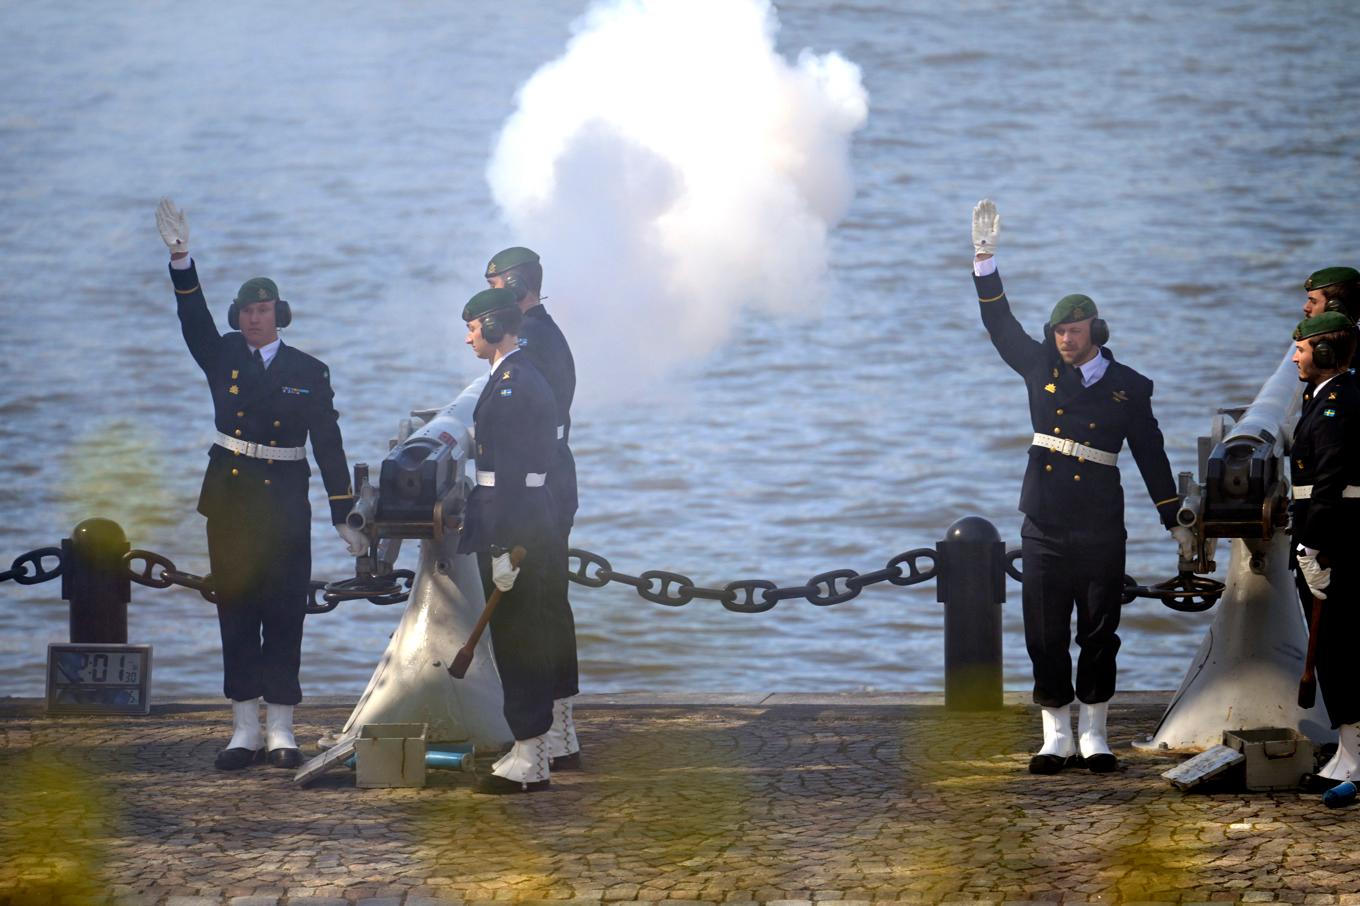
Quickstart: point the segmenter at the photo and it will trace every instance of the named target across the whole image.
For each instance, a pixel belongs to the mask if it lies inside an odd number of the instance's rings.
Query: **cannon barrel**
[[[1236,423],[1210,453],[1206,464],[1202,491],[1202,527],[1208,537],[1267,539],[1287,523],[1287,484],[1285,477],[1284,445],[1290,431],[1299,396],[1297,369],[1287,355]]]

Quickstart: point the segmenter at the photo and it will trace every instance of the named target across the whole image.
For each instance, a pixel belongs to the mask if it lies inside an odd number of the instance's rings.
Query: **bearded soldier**
[[[1180,501],[1151,404],[1153,382],[1115,359],[1107,347],[1108,329],[1091,298],[1080,293],[1062,297],[1054,308],[1041,341],[1027,335],[1010,310],[994,260],[999,221],[994,203],[984,199],[973,213],[974,278],[984,325],[1002,360],[1025,379],[1034,434],[1021,493],[1024,626],[1034,677],[1034,700],[1042,709],[1043,744],[1028,766],[1033,774],[1052,774],[1064,769],[1079,749],[1086,768],[1095,773],[1113,772],[1119,765],[1106,740],[1106,714],[1116,683],[1117,630],[1122,603],[1126,537],[1118,454],[1126,440],[1162,522],[1184,546],[1190,544],[1189,530],[1174,523]],[[1077,615],[1076,640],[1080,650],[1074,687],[1069,649],[1073,608]],[[1077,745],[1073,742],[1070,709],[1074,697],[1080,702]]]
[[[461,312],[468,329],[467,342],[478,357],[490,363],[491,374],[474,409],[476,486],[468,501],[459,552],[477,553],[488,595],[493,586],[502,592],[502,601],[491,617],[492,648],[504,690],[504,715],[516,741],[510,752],[498,760],[476,791],[491,794],[535,792],[549,787],[550,765],[548,738],[553,722],[553,701],[556,678],[550,606],[561,582],[566,582],[566,552],[562,546],[558,515],[545,479],[556,457],[557,410],[551,389],[516,341],[523,317],[512,289],[491,288],[474,295]],[[509,549],[522,545],[527,553],[518,569],[510,562]]]
[[[511,247],[498,252],[488,263],[484,276],[491,287],[512,290],[523,317],[517,345],[546,379],[556,402],[556,449],[546,482],[555,503],[563,553],[569,548],[569,535],[578,505],[575,461],[569,445],[571,422],[570,412],[575,393],[576,379],[573,356],[565,337],[541,301],[543,270],[539,256],[527,247]],[[580,748],[574,726],[573,697],[578,694],[578,666],[574,619],[568,597],[568,578],[564,570],[562,585],[548,600],[553,627],[551,639],[556,665],[555,673],[553,726],[549,734],[549,749],[553,771],[580,768]]]
[[[1306,383],[1300,418],[1295,428],[1290,456],[1292,492],[1291,519],[1297,569],[1296,582],[1305,613],[1311,614],[1315,597],[1320,609],[1317,627],[1315,674],[1331,724],[1340,731],[1337,752],[1316,774],[1305,778],[1304,786],[1316,790],[1360,777],[1360,682],[1355,665],[1354,642],[1360,629],[1360,571],[1354,562],[1360,522],[1360,390],[1350,369],[1356,346],[1355,327],[1340,311],[1325,311],[1300,322],[1293,333],[1299,379]]]
[[[1326,311],[1340,312],[1353,322],[1360,320],[1360,273],[1351,267],[1339,266],[1317,270],[1308,277],[1304,285],[1306,296],[1303,311],[1305,319],[1318,315]]]
[[[214,403],[216,432],[197,508],[207,519],[207,541],[223,647],[225,696],[233,702],[233,736],[214,762],[220,770],[237,770],[264,759],[281,768],[296,768],[301,758],[293,733],[293,708],[301,699],[299,672],[302,632],[311,574],[309,472],[304,444],[308,438],[330,500],[330,518],[352,555],[368,550],[363,536],[343,522],[354,502],[327,365],[281,341],[279,331],[291,322],[291,310],[271,279],[259,276],[243,283],[227,313],[232,332],[220,334],[209,312],[193,260],[189,257],[187,217],[165,198],[156,211],[158,229],[171,254],[170,270],[183,335],[192,357],[205,374]],[[266,728],[260,729],[260,697],[266,702]]]

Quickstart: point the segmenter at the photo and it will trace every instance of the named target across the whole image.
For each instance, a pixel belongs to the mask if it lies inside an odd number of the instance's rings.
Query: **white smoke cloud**
[[[664,374],[669,367],[710,352],[723,340],[737,310],[746,305],[774,314],[815,312],[826,286],[826,233],[844,214],[853,196],[848,143],[866,119],[868,103],[858,67],[834,52],[818,55],[803,49],[794,65],[776,53],[777,16],[767,0],[607,0],[595,3],[577,23],[563,55],[541,67],[520,89],[517,109],[506,122],[487,171],[492,193],[511,231],[506,244],[527,244],[542,255],[550,307],[572,341],[584,397],[614,396]]]

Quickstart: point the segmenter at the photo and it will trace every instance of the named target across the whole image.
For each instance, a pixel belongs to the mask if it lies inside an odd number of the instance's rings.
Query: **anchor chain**
[[[0,582],[11,580],[21,585],[34,585],[57,578],[62,575],[62,551],[60,547],[45,547],[30,551],[14,559],[10,569],[0,572]],[[49,558],[56,559],[56,565],[50,569],[44,568],[43,561]],[[28,572],[31,566],[32,572]]]
[[[386,605],[405,602],[409,597],[410,589],[415,577],[413,570],[403,569],[394,572],[380,581],[381,594],[374,594],[375,588],[371,586],[366,588],[352,580],[345,582],[329,583],[323,580],[310,580],[308,601],[304,611],[309,614],[327,613],[334,610],[341,601],[364,598],[375,604]],[[133,549],[123,555],[127,577],[138,584],[153,588],[167,588],[174,585],[198,591],[205,600],[216,604],[217,600],[211,575],[202,576],[177,570],[174,563],[167,557],[149,550]],[[135,565],[139,562],[144,564],[139,568]],[[161,572],[154,573],[158,566]]]
[[[1227,587],[1222,582],[1187,572],[1181,572],[1175,577],[1151,586],[1140,585],[1131,577],[1125,574],[1122,603],[1127,604],[1140,597],[1158,600],[1167,607],[1178,612],[1195,613],[1207,611],[1215,605]],[[1022,565],[1022,549],[1016,548],[1007,552],[1005,566],[1007,574],[1017,581],[1023,581]]]
[[[612,582],[630,586],[645,600],[671,607],[683,606],[696,599],[717,601],[730,611],[741,613],[760,613],[768,611],[781,601],[802,598],[817,606],[828,606],[854,599],[866,587],[886,581],[904,587],[935,579],[936,553],[933,548],[919,548],[896,555],[881,569],[863,573],[850,569],[838,569],[817,574],[802,585],[782,587],[768,580],[746,579],[729,582],[721,588],[700,586],[683,574],[662,570],[648,570],[636,576],[614,570],[608,559],[587,550],[571,548],[568,561],[580,561],[573,569],[569,564],[569,576],[572,581],[590,588],[601,588]],[[923,567],[917,562],[928,558],[929,564]]]

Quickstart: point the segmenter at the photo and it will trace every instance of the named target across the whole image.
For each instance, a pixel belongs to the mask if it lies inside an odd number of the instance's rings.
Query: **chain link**
[[[679,607],[698,599],[720,602],[727,610],[739,613],[760,613],[770,610],[781,601],[802,598],[821,608],[856,598],[864,588],[884,582],[900,586],[915,585],[935,578],[935,551],[931,548],[918,548],[894,556],[884,568],[864,573],[849,569],[837,569],[815,575],[802,585],[782,587],[768,580],[748,579],[730,582],[721,588],[699,586],[683,574],[661,570],[648,570],[636,576],[615,571],[607,559],[587,550],[572,548],[569,552],[569,579],[588,588],[601,588],[612,582],[630,586],[645,600],[671,607]],[[930,561],[924,568],[920,563],[923,559]]]
[[[62,550],[58,547],[46,547],[30,551],[15,558],[10,569],[0,572],[0,582],[11,580],[21,585],[32,585],[41,583],[61,576],[63,567]],[[43,559],[56,558],[56,565],[50,570],[44,568]],[[32,568],[32,574],[28,574],[30,564]]]

